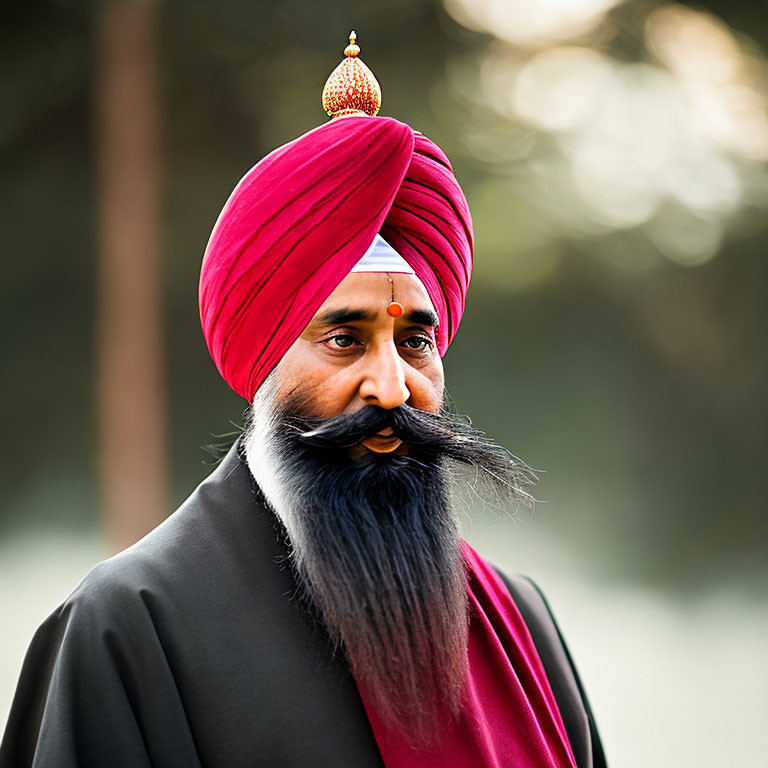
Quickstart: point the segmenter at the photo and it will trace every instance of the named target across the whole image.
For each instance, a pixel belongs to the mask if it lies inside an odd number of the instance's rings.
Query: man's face
[[[318,311],[302,334],[285,355],[276,369],[278,402],[298,391],[310,398],[314,415],[325,418],[356,412],[367,404],[390,409],[405,403],[422,410],[437,413],[441,406],[444,380],[442,363],[436,347],[437,316],[425,288],[414,275],[393,273],[350,273],[340,284]],[[378,453],[394,452],[402,444],[389,428],[363,442],[365,448]],[[396,318],[387,314],[387,306],[393,298],[403,306],[403,314]]]

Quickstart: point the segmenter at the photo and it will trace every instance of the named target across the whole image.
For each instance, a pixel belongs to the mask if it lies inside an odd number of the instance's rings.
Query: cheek
[[[407,378],[406,384],[411,394],[409,401],[411,405],[419,409],[435,413],[439,411],[443,403],[444,381],[444,373],[441,359],[438,357],[428,368],[415,372],[413,376]]]
[[[320,387],[320,382],[316,381],[316,367],[312,358],[312,350],[311,345],[299,338],[284,355],[276,367],[274,373],[276,377],[277,391],[279,399],[297,395],[310,395],[314,400],[314,394]]]
[[[289,349],[275,369],[278,400],[299,395],[309,403],[313,415],[322,418],[335,416],[342,412],[354,393],[353,381],[349,370],[326,364],[315,356],[311,343],[300,340]]]

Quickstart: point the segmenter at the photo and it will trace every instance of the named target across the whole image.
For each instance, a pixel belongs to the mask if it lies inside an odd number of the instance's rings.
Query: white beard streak
[[[302,544],[302,527],[296,518],[295,507],[290,501],[290,481],[281,465],[280,458],[272,437],[276,426],[276,407],[277,383],[274,373],[269,375],[259,388],[250,407],[250,416],[243,440],[246,462],[251,473],[269,506],[278,518],[288,533],[289,545],[295,558],[300,558],[305,550]]]

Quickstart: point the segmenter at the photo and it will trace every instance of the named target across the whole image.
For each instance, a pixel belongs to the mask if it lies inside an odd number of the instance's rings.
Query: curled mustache
[[[289,425],[298,432],[299,442],[309,447],[344,450],[351,447],[389,427],[421,461],[437,461],[444,459],[475,468],[486,483],[495,493],[501,506],[510,502],[531,508],[536,500],[524,489],[538,481],[535,471],[472,425],[468,418],[443,410],[436,414],[403,404],[391,409],[368,405],[354,413],[323,419],[304,416],[290,420]]]

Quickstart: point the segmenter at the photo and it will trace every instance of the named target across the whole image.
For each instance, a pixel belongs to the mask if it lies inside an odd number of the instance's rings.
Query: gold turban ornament
[[[378,114],[381,104],[381,87],[372,72],[359,57],[360,49],[356,42],[356,33],[352,31],[349,37],[349,44],[344,51],[345,57],[327,79],[322,95],[323,108],[332,119],[351,116],[367,115],[372,117]]]

